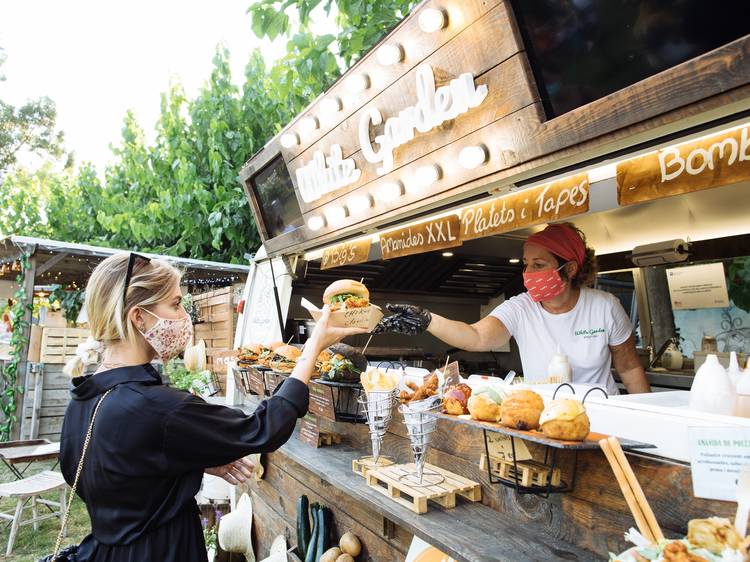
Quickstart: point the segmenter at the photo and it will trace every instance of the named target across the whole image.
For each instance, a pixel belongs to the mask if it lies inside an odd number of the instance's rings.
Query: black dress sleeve
[[[235,408],[210,404],[194,396],[189,397],[167,416],[164,434],[164,448],[168,470],[177,473],[223,465],[253,453],[265,453],[274,451],[283,445],[293,433],[297,419],[305,415],[308,409],[309,393],[308,387],[298,379],[289,378],[279,386],[273,396],[263,401],[252,415],[248,415]]]

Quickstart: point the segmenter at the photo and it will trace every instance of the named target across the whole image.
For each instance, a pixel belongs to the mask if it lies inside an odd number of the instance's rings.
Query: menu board
[[[447,216],[417,224],[379,235],[382,255],[383,259],[388,259],[460,246],[462,242],[459,235],[460,225],[458,215],[452,214]]]
[[[309,387],[310,391],[309,400],[309,412],[315,415],[332,421],[336,420],[333,394],[335,390],[328,386],[312,381]]]
[[[252,367],[246,368],[246,378],[249,390],[259,396],[264,396],[266,392],[265,382],[263,373]]]
[[[619,205],[629,205],[660,198],[692,192],[736,183],[750,178],[750,159],[747,155],[750,144],[750,127],[745,126],[737,129],[692,142],[664,148],[656,152],[622,162],[617,165],[617,179],[618,199]]]
[[[227,350],[223,351],[218,351],[213,354],[213,371],[218,374],[226,374],[228,366],[233,363],[239,354],[239,350]]]
[[[717,263],[696,265],[672,268],[666,271],[671,303],[674,310],[713,308],[724,308],[729,306],[729,298],[723,264],[719,262]]]
[[[324,270],[349,265],[362,263],[368,260],[371,243],[370,237],[350,242],[348,242],[325,249],[323,255],[321,263],[321,269]]]
[[[302,420],[300,426],[300,430],[298,436],[301,441],[315,448],[318,448],[320,443],[319,439],[320,435],[320,430],[318,421],[314,415],[308,413]]]
[[[561,180],[502,196],[464,209],[461,215],[460,239],[465,240],[476,239],[546,222],[554,221],[588,212],[589,208],[589,183],[588,174],[584,173],[565,178]]]

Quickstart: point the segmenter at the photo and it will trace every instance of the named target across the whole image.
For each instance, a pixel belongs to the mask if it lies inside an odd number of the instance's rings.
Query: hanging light
[[[443,10],[432,8],[425,8],[420,14],[418,20],[420,28],[426,33],[432,33],[444,28],[447,22],[446,14]]]
[[[376,56],[379,63],[384,66],[390,66],[402,61],[404,56],[404,52],[403,47],[399,44],[392,43],[390,44],[386,44],[377,49]]]
[[[421,187],[427,187],[437,182],[440,178],[441,170],[439,166],[431,164],[419,167],[416,171],[416,176],[417,184]]]
[[[447,251],[442,253],[442,257],[449,258],[454,256],[453,252]]]
[[[317,231],[321,229],[325,226],[325,218],[319,215],[316,215],[309,218],[307,222],[308,228],[313,231]]]
[[[285,148],[291,148],[299,144],[299,136],[295,132],[289,132],[282,135],[280,139],[281,145]]]
[[[308,135],[315,131],[319,127],[319,123],[317,118],[313,116],[307,116],[300,121],[300,129],[303,134]]]
[[[352,213],[353,214],[359,214],[364,212],[373,206],[373,198],[368,194],[363,195],[357,195],[350,198],[347,206]]]
[[[463,148],[460,152],[458,158],[459,164],[465,169],[469,170],[474,169],[485,163],[487,159],[487,148],[483,145],[476,145],[474,146],[468,146]]]
[[[339,112],[342,108],[342,104],[341,99],[337,96],[333,96],[322,99],[320,106],[322,111],[327,114],[333,114]]]
[[[520,259],[518,258],[511,258],[507,261],[511,264],[516,264],[520,263]]]
[[[352,93],[358,93],[362,92],[370,87],[370,80],[368,74],[355,74],[349,77],[346,82],[347,89]]]
[[[400,181],[396,180],[396,181],[385,183],[380,186],[377,193],[378,199],[384,203],[392,203],[402,196],[404,192],[404,186]]]

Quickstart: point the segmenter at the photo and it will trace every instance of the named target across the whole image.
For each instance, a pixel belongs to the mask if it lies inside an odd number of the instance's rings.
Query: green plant
[[[729,282],[728,288],[729,296],[735,305],[739,308],[750,313],[750,257],[746,256],[742,257],[734,258],[729,266],[728,280]]]
[[[210,394],[209,387],[213,382],[213,378],[211,372],[207,370],[196,372],[192,372],[185,368],[183,364],[175,359],[166,364],[165,371],[169,378],[172,386],[179,389],[189,391],[194,391],[200,394]]]
[[[51,305],[59,305],[65,319],[69,322],[76,322],[85,298],[85,291],[76,289],[64,289],[60,284],[55,284],[50,292],[49,301]]]
[[[29,267],[28,255],[23,254],[19,260],[21,264],[21,270],[16,279],[16,284],[20,287],[14,295],[14,303],[11,308],[12,333],[10,342],[11,348],[11,360],[5,364],[1,371],[2,379],[2,392],[0,396],[0,409],[2,410],[3,418],[0,424],[0,442],[10,440],[13,424],[17,421],[16,412],[16,392],[23,393],[25,389],[21,386],[17,386],[19,375],[18,371],[27,342],[25,332],[29,324],[25,319],[26,311],[32,311],[33,303],[28,303],[24,288],[25,274]]]

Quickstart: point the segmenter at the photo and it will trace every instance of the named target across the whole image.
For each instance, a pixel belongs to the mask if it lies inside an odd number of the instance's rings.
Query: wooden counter
[[[535,496],[519,496],[511,489],[490,483],[486,472],[480,469],[479,460],[484,448],[482,432],[472,427],[441,419],[432,441],[428,462],[481,483],[483,494],[482,504],[459,501],[455,509],[446,510],[432,505],[427,514],[417,515],[367,486],[364,479],[351,471],[351,460],[370,453],[369,434],[364,425],[330,424],[344,437],[342,445],[314,449],[293,438],[277,452],[264,456],[266,475],[262,482],[243,486],[253,497],[255,518],[254,529],[257,554],[264,558],[275,535],[286,533],[290,545],[295,543],[296,499],[302,494],[333,509],[337,537],[349,530],[360,536],[365,549],[362,561],[391,562],[404,560],[413,535],[417,535],[458,560],[467,562],[545,560],[606,560],[608,551],[619,552],[626,547],[622,534],[634,523],[609,467],[600,451],[580,451],[576,488],[571,493],[554,495],[546,499]],[[627,454],[666,535],[675,537],[685,533],[688,520],[711,515],[730,516],[734,504],[693,499],[689,467],[636,454]],[[383,445],[383,453],[400,462],[411,462],[411,449],[399,414],[395,414]],[[567,458],[561,457],[563,476],[567,467]]]

